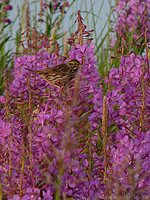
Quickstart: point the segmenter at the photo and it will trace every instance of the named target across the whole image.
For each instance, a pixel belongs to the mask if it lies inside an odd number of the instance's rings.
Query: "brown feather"
[[[75,59],[72,60],[67,62],[59,65],[54,66],[53,68],[46,68],[42,70],[34,70],[26,68],[25,69],[29,71],[33,72],[39,75],[46,81],[50,84],[55,86],[58,87],[62,87],[66,85],[68,83],[73,79],[74,79],[80,67],[81,66],[79,61]]]

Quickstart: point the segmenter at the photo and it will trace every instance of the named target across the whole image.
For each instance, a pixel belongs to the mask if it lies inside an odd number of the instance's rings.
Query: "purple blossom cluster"
[[[119,15],[118,20],[118,22],[116,26],[116,30],[119,31],[120,34],[118,35],[122,35],[122,33],[130,32],[131,34],[134,29],[137,30],[139,29],[144,30],[144,27],[145,24],[146,23],[147,27],[150,27],[149,18],[149,14],[150,4],[149,0],[130,0],[132,1],[126,0],[120,0],[117,6],[116,11]],[[136,31],[134,35],[135,40],[136,39],[138,35],[137,36],[138,31]],[[146,21],[145,23],[144,22],[144,18]],[[146,8],[146,12],[145,14],[145,10]],[[145,18],[143,17],[146,17],[146,19]],[[144,31],[143,32],[144,35]]]
[[[8,199],[19,199],[20,191],[21,190],[22,199],[53,199],[57,192],[62,198],[67,198],[71,197],[75,199],[92,199],[96,198],[103,193],[103,184],[100,180],[100,171],[103,167],[101,162],[102,158],[95,150],[97,143],[97,135],[91,132],[90,124],[88,118],[92,111],[93,107],[93,96],[96,95],[99,89],[99,74],[95,65],[97,64],[94,57],[94,45],[86,45],[80,46],[72,47],[69,53],[69,60],[75,58],[82,62],[84,59],[83,66],[80,70],[76,81],[65,93],[61,93],[57,88],[51,86],[39,77],[35,76],[33,73],[29,73],[25,68],[36,69],[43,69],[48,65],[51,67],[63,62],[57,60],[57,55],[42,51],[33,56],[22,56],[15,59],[14,77],[13,81],[8,88],[7,94],[0,98],[1,104],[5,105],[9,102],[9,107],[3,108],[0,115],[1,125],[0,134],[1,132],[1,146],[3,148],[0,171],[2,175],[1,180],[3,187],[3,194],[7,195]],[[10,178],[9,171],[10,169],[12,173]],[[11,162],[9,156],[11,153]],[[92,147],[90,150],[89,145]]]
[[[125,198],[129,195],[131,199],[141,199],[148,198],[150,195],[149,191],[150,185],[149,168],[150,170],[150,121],[149,119],[150,115],[149,102],[150,90],[149,79],[150,81],[149,68],[146,66],[150,64],[149,60],[148,63],[145,57],[138,55],[132,54],[127,57],[121,57],[121,61],[119,69],[115,68],[112,68],[106,81],[110,88],[107,92],[108,114],[109,112],[108,121],[108,128],[109,132],[108,143],[108,149],[110,149],[110,158],[108,170],[108,174],[110,175],[110,186],[113,198],[116,199],[120,196]],[[94,98],[96,98],[94,102],[95,112],[94,111],[93,124],[97,121],[98,118],[101,119],[102,113],[102,104],[98,101],[102,99],[102,95],[100,91],[100,95],[97,94]]]
[[[147,56],[143,56],[132,53],[121,57],[119,68],[112,68],[103,81],[101,81],[100,76],[96,67],[97,63],[94,56],[94,44],[87,43],[82,46],[78,45],[73,45],[68,53],[68,59],[58,58],[58,54],[45,51],[44,47],[39,51],[33,55],[25,55],[15,58],[15,64],[11,74],[13,78],[8,83],[5,79],[5,91],[4,95],[0,97],[0,168],[2,191],[3,198],[11,200],[25,200],[36,199],[40,200],[67,199],[85,199],[89,200],[98,199],[102,200],[109,199],[128,199],[149,199],[150,195],[149,189],[150,187],[150,113],[150,79],[149,68],[150,62]],[[120,14],[116,28],[120,37],[125,39],[127,33],[137,30],[134,34],[134,38],[144,37],[145,25],[148,40],[149,38],[149,15],[148,11],[150,4],[149,0],[120,0],[115,11]],[[41,77],[25,69],[25,68],[41,70],[48,66],[52,67],[72,59],[78,59],[82,65],[75,80],[70,83],[63,91],[45,82]],[[53,1],[53,10],[63,9],[64,1]],[[8,1],[5,0],[6,5],[4,9],[6,12],[12,9]],[[104,94],[106,97],[106,111],[104,114]],[[105,124],[106,133],[102,130]],[[107,119],[104,124],[103,117]],[[67,1],[65,7],[69,6]]]
[[[122,40],[122,45],[124,46],[128,45],[125,43],[130,43],[134,41],[135,42],[139,45],[141,44],[141,41],[143,41],[146,33],[148,41],[149,43],[150,35],[150,20],[149,22],[150,15],[150,11],[149,13],[150,7],[150,1],[148,0],[119,0],[116,8],[115,11],[116,12],[118,16],[117,19],[117,23],[115,27],[116,31],[117,31],[117,35],[120,39],[121,42]],[[116,41],[113,41],[112,45],[113,47]],[[132,41],[131,39],[132,37]]]
[[[111,184],[104,185],[104,166],[105,160],[102,154],[103,150],[99,143],[102,136],[103,94],[104,90],[100,82],[94,57],[94,45],[85,44],[81,46],[72,47],[69,53],[69,60],[75,58],[81,62],[84,61],[77,80],[75,83],[75,90],[73,86],[64,94],[54,87],[32,73],[30,73],[24,68],[39,69],[43,69],[48,65],[51,67],[63,61],[57,60],[57,55],[42,51],[33,56],[25,55],[15,59],[14,79],[8,88],[7,94],[0,97],[1,105],[7,105],[2,108],[0,113],[1,161],[0,166],[1,178],[1,182],[3,186],[3,194],[10,199],[20,199],[20,190],[22,199],[54,199],[58,194],[63,198],[86,199],[105,199],[110,194],[117,199],[119,195],[125,198],[129,196],[135,199],[146,198],[150,195],[149,192],[150,181],[148,176],[150,165],[149,159],[150,151],[150,144],[149,97],[150,93],[149,82],[149,74],[147,70],[147,61],[145,57],[133,54],[127,57],[122,56],[119,69],[112,68],[104,83],[108,85],[107,95],[108,119],[107,153],[109,158],[107,165],[107,178]],[[12,173],[10,177],[10,169]]]
[[[110,193],[115,200],[119,195],[122,197],[130,196],[134,199],[141,199],[149,196],[149,189],[150,185],[149,172],[150,164],[149,160],[150,150],[150,122],[149,118],[150,114],[149,103],[150,90],[149,83],[150,78],[147,66],[148,63],[145,57],[133,54],[127,57],[121,57],[121,61],[119,69],[113,67],[105,81],[108,86],[106,98],[108,111],[107,140],[107,172],[105,166],[106,161],[103,154],[103,136],[102,129],[103,107],[103,96],[104,88],[100,81],[99,74],[96,67],[97,64],[94,57],[94,45],[85,44],[82,46],[78,45],[72,47],[69,53],[69,59],[78,59],[83,65],[80,70],[76,79],[65,92],[60,92],[58,88],[50,85],[38,76],[24,69],[26,68],[35,69],[43,69],[48,65],[51,67],[63,62],[57,58],[56,54],[50,54],[43,49],[33,56],[28,55],[24,55],[15,59],[15,67],[13,73],[14,78],[8,87],[5,95],[0,97],[2,107],[0,114],[1,159],[0,164],[1,182],[3,186],[3,195],[10,199],[32,199],[54,199],[57,195],[63,198],[86,199],[106,199]],[[107,179],[110,184],[104,184],[104,170],[107,174]]]

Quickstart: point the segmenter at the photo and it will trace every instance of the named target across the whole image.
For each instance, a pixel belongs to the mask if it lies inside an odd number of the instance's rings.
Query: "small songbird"
[[[77,59],[73,59],[73,60],[67,62],[59,65],[57,65],[51,68],[46,68],[42,70],[33,70],[26,68],[25,69],[29,71],[34,72],[39,75],[46,81],[51,85],[53,85],[60,88],[65,86],[67,84],[73,79],[74,79],[80,67],[81,66],[79,61]]]

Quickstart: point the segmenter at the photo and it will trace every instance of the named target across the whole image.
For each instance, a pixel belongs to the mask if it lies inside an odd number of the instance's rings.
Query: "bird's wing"
[[[37,70],[33,70],[28,68],[23,68],[29,71],[33,71],[33,72]]]
[[[50,69],[53,69],[53,72],[60,73],[62,73],[68,71],[68,67],[66,63],[61,63],[63,64],[57,65],[54,67]]]

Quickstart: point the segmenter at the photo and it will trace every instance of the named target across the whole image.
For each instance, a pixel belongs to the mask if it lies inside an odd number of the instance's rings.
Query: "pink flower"
[[[13,8],[13,6],[11,5],[9,5],[5,7],[4,10],[7,11],[14,9]]]
[[[3,19],[2,22],[4,23],[8,23],[9,25],[12,21],[9,19]]]

